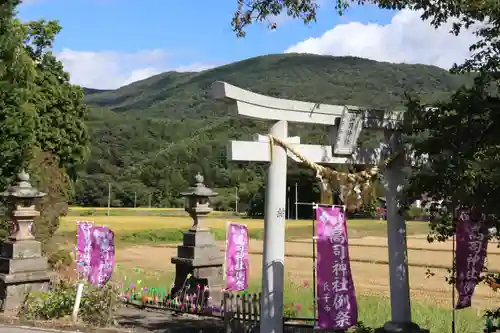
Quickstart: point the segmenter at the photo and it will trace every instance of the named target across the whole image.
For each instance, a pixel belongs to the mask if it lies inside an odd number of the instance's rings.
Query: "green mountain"
[[[226,163],[225,145],[229,139],[248,139],[253,133],[266,133],[269,125],[265,122],[236,118],[222,101],[213,101],[209,95],[211,82],[219,80],[269,96],[333,104],[347,104],[383,108],[403,106],[405,91],[419,93],[423,101],[430,103],[446,96],[468,81],[465,77],[455,76],[444,70],[433,66],[419,65],[393,64],[352,57],[338,57],[289,54],[258,57],[196,73],[166,72],[115,90],[101,91],[93,89],[86,90],[86,101],[91,108],[87,121],[92,135],[92,154],[89,162],[81,171],[76,187],[75,203],[90,206],[107,204],[108,183],[112,184],[113,206],[133,206],[135,194],[139,205],[147,205],[151,196],[152,205],[165,206],[182,205],[182,200],[178,198],[179,192],[189,186],[197,172],[202,172],[208,185],[217,188],[221,194],[217,206],[226,208],[234,203],[234,187],[238,186],[241,203],[249,203],[263,186],[263,165],[246,164],[241,166]],[[290,127],[290,135],[299,135],[309,143],[325,142],[325,127],[298,124]],[[292,164],[289,179],[291,184],[300,179],[300,183],[310,187],[312,183],[308,175]]]

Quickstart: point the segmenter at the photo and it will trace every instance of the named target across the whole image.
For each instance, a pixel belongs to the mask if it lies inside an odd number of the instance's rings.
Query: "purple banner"
[[[321,328],[344,330],[356,325],[358,314],[356,295],[351,273],[349,258],[348,243],[348,238],[345,215],[338,207],[328,208],[317,207],[316,212],[316,217],[317,223],[316,227],[317,245],[317,286],[318,326]]]
[[[89,283],[98,286],[102,286],[110,280],[112,276],[114,266],[115,258],[114,233],[108,227],[102,226],[94,226],[91,231],[91,237],[92,247],[90,267]]]
[[[80,278],[88,278],[90,271],[90,267],[92,251],[91,236],[91,231],[93,226],[93,222],[81,221],[77,221],[77,271]]]
[[[458,211],[458,222],[456,228],[456,288],[459,296],[456,309],[461,309],[471,307],[471,300],[481,272],[483,268],[487,251],[488,239],[488,229],[486,225],[480,221],[472,220],[469,212],[465,210]]]
[[[248,289],[249,262],[248,249],[248,228],[244,225],[233,223],[229,223],[227,228],[226,249],[226,290],[233,291],[239,291]]]

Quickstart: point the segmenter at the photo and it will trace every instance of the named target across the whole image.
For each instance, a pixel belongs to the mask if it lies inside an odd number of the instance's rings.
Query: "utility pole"
[[[295,220],[298,220],[298,184],[296,181],[295,186]]]
[[[290,217],[290,208],[291,210],[290,203],[290,186],[288,186],[287,189],[287,218],[289,221]]]
[[[150,192],[148,196],[149,198],[148,197],[149,204],[149,208],[151,208],[151,194]]]
[[[134,208],[136,208],[137,196],[135,191],[134,194]]]
[[[238,214],[238,202],[239,204],[238,200],[239,202],[238,191],[238,187],[236,187],[235,194],[235,212],[237,216]]]
[[[111,200],[111,183],[108,183],[108,203],[107,212],[107,216],[110,216],[110,212]]]

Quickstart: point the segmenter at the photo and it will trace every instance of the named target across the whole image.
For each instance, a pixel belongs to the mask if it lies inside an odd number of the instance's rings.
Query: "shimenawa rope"
[[[378,174],[379,170],[378,166],[374,166],[368,171],[363,170],[357,173],[346,173],[327,168],[309,160],[281,139],[272,135],[268,135],[270,146],[270,153],[271,161],[273,158],[273,148],[275,144],[290,152],[309,168],[316,171],[316,178],[323,183],[328,181],[332,184],[339,184],[343,189],[345,202],[349,209],[359,208],[363,203],[363,198],[369,197],[372,192],[372,186],[371,182],[372,178]],[[396,155],[384,161],[385,166],[389,165],[394,159],[398,158],[400,154],[396,154]]]

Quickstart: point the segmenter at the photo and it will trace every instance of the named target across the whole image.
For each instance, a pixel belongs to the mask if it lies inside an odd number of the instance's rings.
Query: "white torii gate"
[[[270,134],[284,141],[310,161],[321,164],[378,165],[384,156],[393,155],[402,151],[401,135],[395,128],[403,119],[403,113],[361,109],[357,107],[321,104],[275,98],[254,93],[220,81],[212,83],[212,96],[217,99],[228,99],[235,106],[239,115],[252,118],[272,120],[278,121],[271,127]],[[283,333],[283,301],[285,238],[285,217],[287,170],[287,150],[278,146],[269,147],[269,137],[257,134],[252,141],[230,141],[228,148],[228,161],[241,161],[270,162],[267,176],[265,204],[263,262],[262,277],[262,295],[260,333]],[[403,216],[399,214],[400,196],[403,186],[404,176],[403,172],[404,154],[384,168],[384,174],[387,205],[387,228],[389,263],[391,311],[391,321],[384,326],[386,332],[407,332],[419,331],[418,326],[411,322],[411,315],[406,238],[406,226]],[[300,137],[288,137],[288,121],[292,122],[321,124],[329,126],[333,147],[329,145],[308,145],[300,144]],[[355,148],[362,128],[367,128],[384,130],[384,141],[378,149]],[[296,159],[292,153],[291,158]]]

